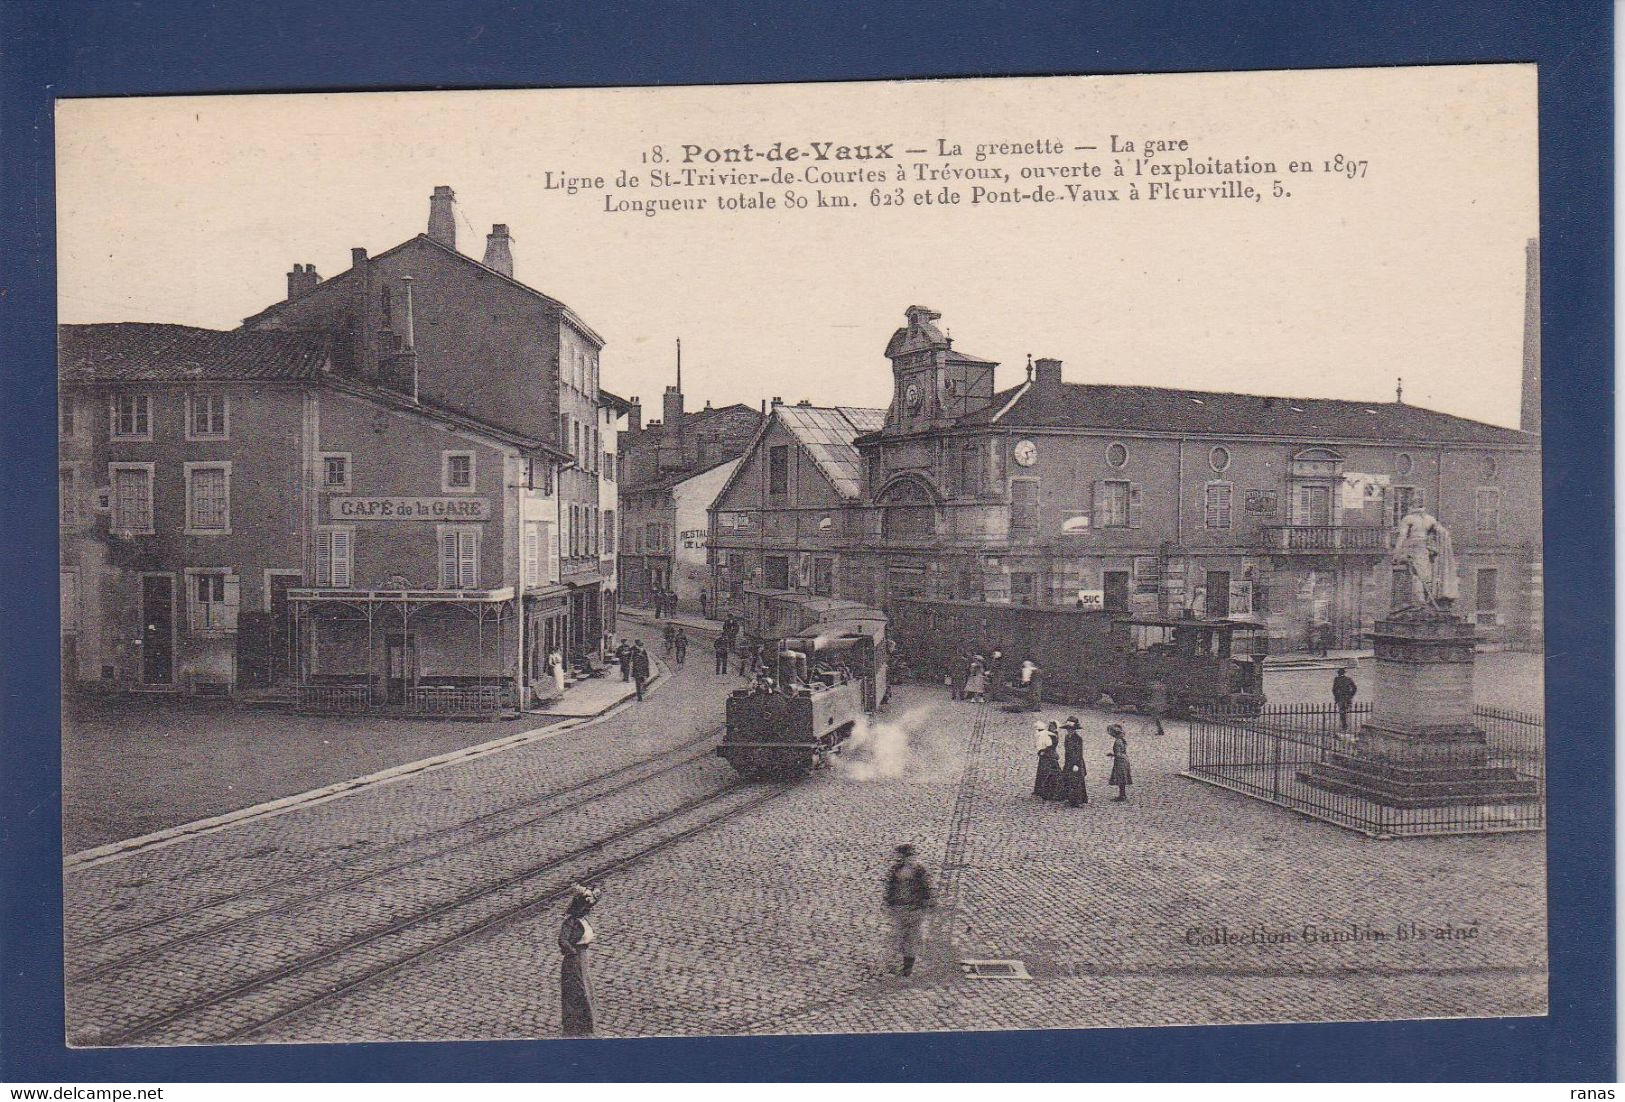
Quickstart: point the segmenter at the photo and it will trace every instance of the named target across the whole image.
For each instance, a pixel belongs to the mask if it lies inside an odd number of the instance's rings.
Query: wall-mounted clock
[[[1013,455],[1017,463],[1023,467],[1031,467],[1037,460],[1037,449],[1035,443],[1028,439],[1023,439],[1014,444]]]

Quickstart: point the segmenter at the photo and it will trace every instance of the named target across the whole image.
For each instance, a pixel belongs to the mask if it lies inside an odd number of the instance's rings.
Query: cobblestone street
[[[1126,805],[1107,800],[1105,716],[1083,712],[1092,801],[1078,810],[1033,798],[1031,716],[948,701],[938,689],[901,685],[877,724],[854,739],[836,767],[790,787],[740,783],[711,752],[729,679],[692,656],[647,702],[543,741],[68,874],[69,1038],[77,1044],[315,1041],[556,1036],[559,894],[576,877],[606,872],[592,963],[601,1035],[1033,1028],[1544,1013],[1546,1001],[1543,834],[1377,841],[1185,779],[1183,724],[1161,738],[1129,731],[1136,781]],[[880,890],[893,844],[913,840],[938,884],[925,958],[912,978],[892,976]],[[1031,979],[969,978],[963,959],[1020,960]]]

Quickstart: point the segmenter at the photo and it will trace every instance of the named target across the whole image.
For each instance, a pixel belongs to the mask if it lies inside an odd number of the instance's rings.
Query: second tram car
[[[1003,652],[1010,672],[1028,655],[1044,670],[1044,698],[1057,703],[1093,704],[1105,693],[1120,705],[1142,705],[1151,698],[1153,682],[1162,682],[1173,714],[1182,715],[1195,708],[1215,706],[1251,712],[1263,704],[1262,677],[1268,636],[1263,624],[1222,618],[1131,616],[1091,610],[1051,609],[969,602],[902,599],[894,602],[891,630],[900,654],[919,674],[940,682],[944,677],[964,678],[967,657],[978,652],[989,658],[994,648]]]

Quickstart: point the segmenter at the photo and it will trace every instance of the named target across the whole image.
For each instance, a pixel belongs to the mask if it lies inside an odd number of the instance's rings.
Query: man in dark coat
[[[623,682],[629,681],[631,676],[630,661],[633,648],[623,639],[615,651]]]
[[[651,666],[650,657],[641,639],[635,642],[631,657],[632,675],[636,688],[636,696],[639,701],[643,700],[646,685],[651,676]]]
[[[1062,770],[1062,788],[1069,806],[1077,807],[1087,802],[1086,780],[1087,770],[1084,760],[1084,753],[1080,722],[1076,716],[1070,716],[1065,724],[1064,755]]]
[[[1348,674],[1346,668],[1339,668],[1332,682],[1332,694],[1338,715],[1340,731],[1345,732],[1349,730],[1348,719],[1352,704],[1358,690],[1355,682]]]
[[[714,657],[714,673],[719,676],[726,675],[728,671],[728,665],[730,652],[728,634],[724,632],[719,634],[713,643]]]
[[[900,975],[910,976],[918,955],[920,931],[924,911],[933,903],[930,880],[923,866],[914,860],[914,847],[906,843],[895,847],[895,859],[888,873],[885,894],[885,903],[892,919],[898,949],[902,958]]]
[[[680,625],[676,630],[674,639],[675,659],[677,666],[681,667],[685,663],[688,646],[686,631]]]

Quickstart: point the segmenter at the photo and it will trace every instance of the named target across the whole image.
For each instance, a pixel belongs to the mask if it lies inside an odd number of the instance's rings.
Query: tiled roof
[[[173,324],[132,323],[59,325],[59,374],[63,381],[86,382],[309,379],[319,377],[328,358],[329,342],[324,335],[289,331],[220,331]]]
[[[1058,394],[1041,395],[1030,387],[998,422],[1010,426],[1084,428],[1129,431],[1189,432],[1224,435],[1258,435],[1357,440],[1455,443],[1531,444],[1533,435],[1408,404],[1291,398],[1120,385],[1064,384]],[[961,425],[989,424],[1020,390],[1019,386],[996,394],[988,407],[959,420]]]
[[[881,429],[885,418],[885,410],[854,407],[824,407],[779,405],[774,411],[782,425],[795,436],[805,452],[818,465],[842,497],[855,500],[861,496],[861,460],[853,442],[858,436]]]

